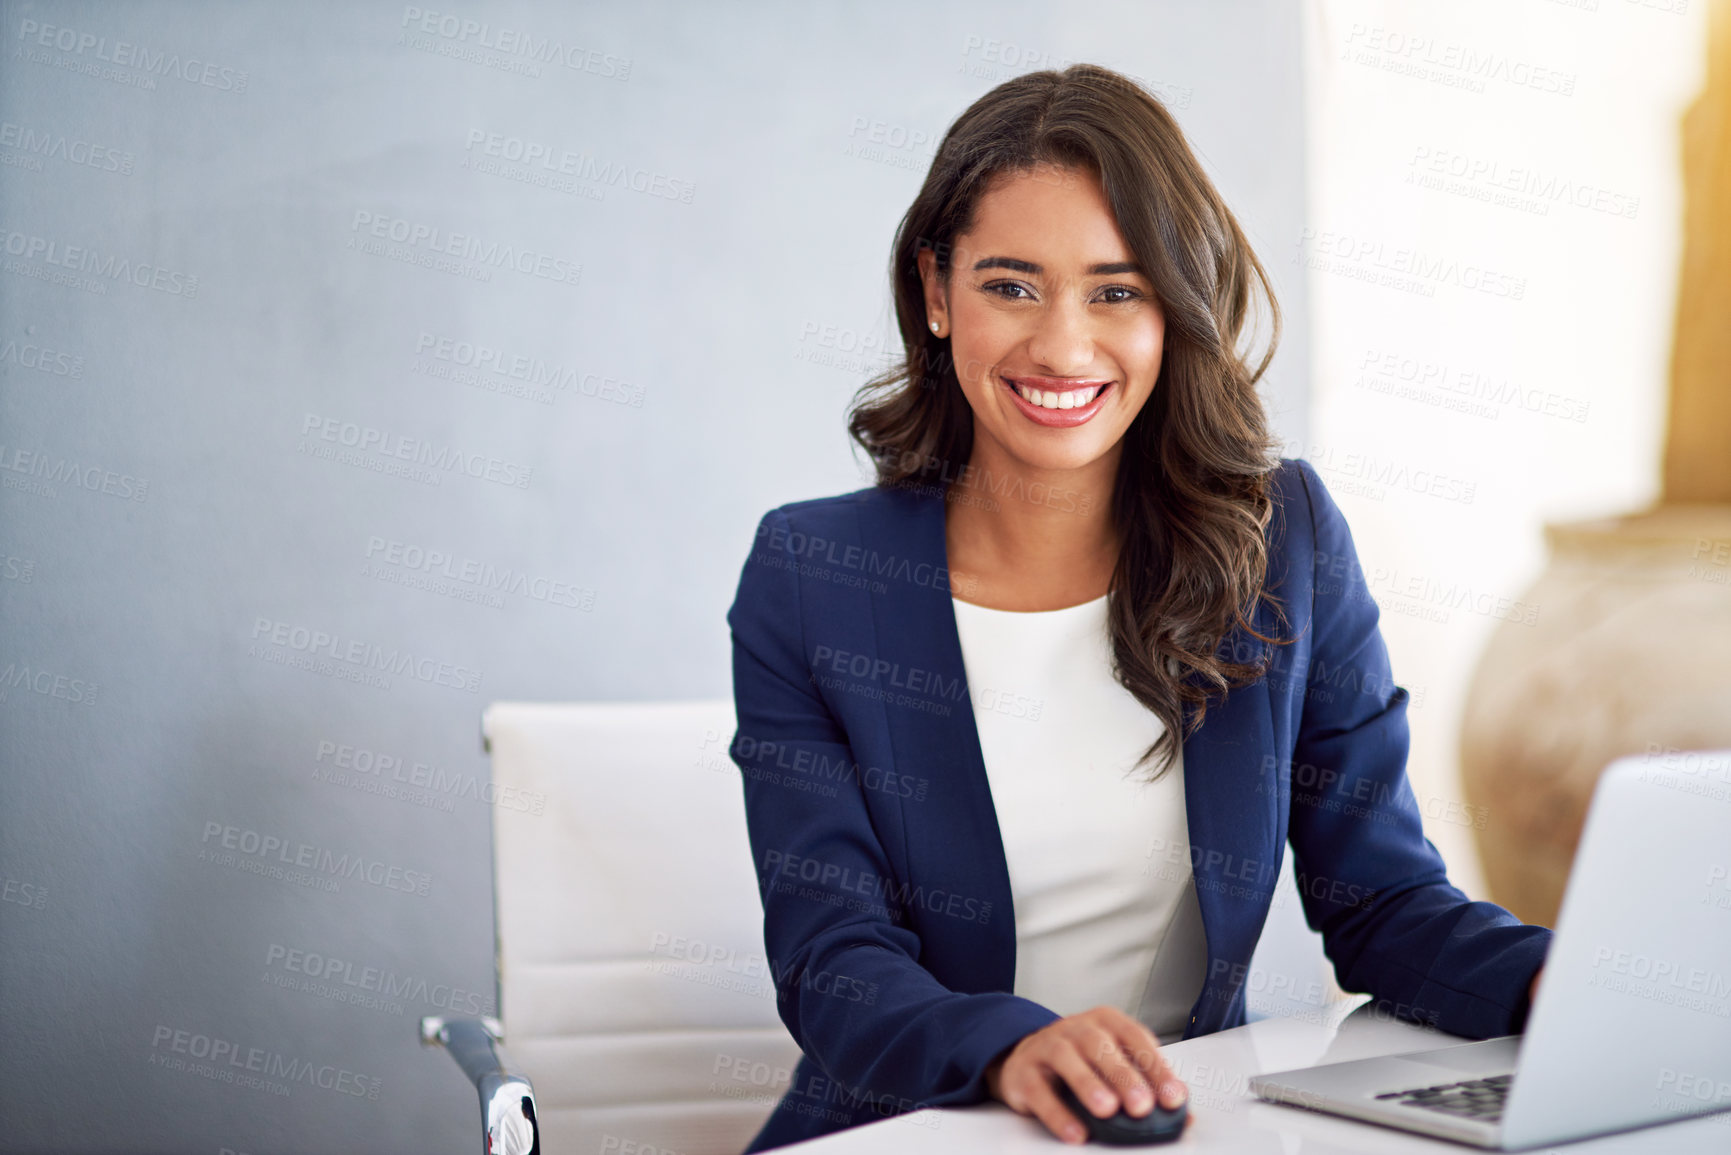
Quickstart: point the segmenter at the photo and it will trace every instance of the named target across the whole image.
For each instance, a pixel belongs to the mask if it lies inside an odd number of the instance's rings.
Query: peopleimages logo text
[[[351,223],[351,232],[440,255],[452,257],[496,268],[506,268],[541,279],[575,286],[580,283],[582,270],[580,263],[550,254],[505,243],[486,241],[474,235],[450,231],[437,226],[357,209]]]
[[[105,254],[90,246],[67,244],[58,239],[0,226],[0,247],[6,255],[116,282],[127,281],[136,286],[190,299],[198,295],[199,277],[146,262],[136,262],[110,252]]]
[[[323,441],[362,453],[371,453],[444,472],[458,471],[470,477],[517,488],[528,488],[534,467],[484,454],[314,413],[305,413],[300,433],[303,439]]]
[[[533,33],[410,5],[404,8],[401,24],[403,29],[461,44],[519,57],[542,64],[556,64],[572,71],[589,73],[608,79],[628,81],[632,60],[550,37],[536,37]]]
[[[108,38],[74,28],[41,23],[29,18],[20,21],[17,39],[27,47],[50,48],[79,57],[86,57],[119,67],[136,69],[156,77],[179,79],[188,83],[235,93],[245,93],[249,78],[247,72],[196,57],[119,40],[110,42]]]
[[[264,617],[257,617],[252,632],[253,641],[395,675],[407,675],[427,683],[477,692],[483,671],[419,656],[397,648],[387,649],[357,638],[343,638],[336,634]]]

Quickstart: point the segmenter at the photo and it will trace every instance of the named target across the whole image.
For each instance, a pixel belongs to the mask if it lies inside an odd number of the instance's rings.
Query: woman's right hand
[[[1162,1057],[1155,1037],[1144,1025],[1115,1007],[1102,1006],[1058,1020],[1028,1035],[985,1070],[988,1092],[1018,1113],[1035,1115],[1057,1138],[1070,1143],[1084,1142],[1087,1131],[1056,1095],[1052,1077],[1062,1078],[1096,1117],[1107,1117],[1122,1109],[1139,1118],[1153,1110],[1155,1088],[1162,1106],[1171,1109],[1186,1101],[1186,1087]]]

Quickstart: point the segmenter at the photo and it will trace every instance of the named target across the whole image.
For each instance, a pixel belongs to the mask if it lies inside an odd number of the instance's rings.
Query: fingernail
[[[1160,1095],[1161,1100],[1168,1109],[1176,1108],[1186,1100],[1186,1093],[1182,1084],[1175,1081],[1168,1081],[1162,1085]]]
[[[1084,1131],[1079,1124],[1072,1123],[1064,1126],[1062,1137],[1065,1142],[1080,1143],[1084,1137]]]
[[[1103,1090],[1097,1090],[1090,1094],[1090,1104],[1101,1111],[1109,1110],[1113,1104],[1113,1098],[1109,1093]]]
[[[1144,1113],[1152,1106],[1152,1099],[1149,1093],[1140,1087],[1129,1092],[1127,1108],[1133,1115],[1139,1115]]]

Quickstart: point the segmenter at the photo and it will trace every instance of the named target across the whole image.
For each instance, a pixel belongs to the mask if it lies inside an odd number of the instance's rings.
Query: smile
[[[1001,376],[1001,380],[1025,416],[1039,424],[1051,427],[1071,427],[1086,423],[1100,408],[1113,383],[1108,380],[1085,380],[1038,377],[1015,377]]]

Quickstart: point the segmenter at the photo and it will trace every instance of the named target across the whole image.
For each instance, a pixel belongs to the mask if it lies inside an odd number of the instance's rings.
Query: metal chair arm
[[[503,1027],[496,1018],[449,1018],[431,1016],[420,1019],[420,1038],[424,1045],[445,1047],[478,1092],[484,1128],[484,1155],[540,1155],[538,1118],[535,1107],[533,1086],[527,1076],[513,1069],[499,1044],[503,1041]]]

